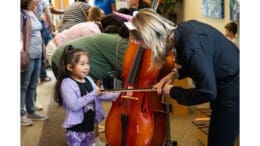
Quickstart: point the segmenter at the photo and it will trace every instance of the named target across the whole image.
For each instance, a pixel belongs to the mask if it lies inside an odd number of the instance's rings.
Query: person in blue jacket
[[[176,26],[170,21],[166,19],[151,9],[142,9],[134,16],[130,24],[136,33],[131,33],[131,35],[134,40],[142,45],[152,49],[152,63],[156,66],[162,66],[166,56],[170,51],[175,51],[175,62],[179,64],[179,68],[174,68],[171,73],[166,76],[153,86],[159,94],[163,93],[178,101],[178,103],[185,105],[194,105],[206,102],[210,102],[212,113],[210,118],[210,122],[208,138],[208,146],[232,146],[239,133],[239,49],[221,33],[214,28],[206,24],[193,20],[180,23]],[[186,89],[174,85],[172,81],[176,78],[181,79],[186,77],[189,77],[193,79],[195,86],[194,88]]]
[[[111,14],[113,13],[111,12],[116,10],[115,0],[95,0],[95,6],[99,7],[100,8],[104,11],[105,15]]]

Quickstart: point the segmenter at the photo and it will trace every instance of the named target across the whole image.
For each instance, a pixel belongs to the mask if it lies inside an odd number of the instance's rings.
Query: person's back
[[[58,47],[62,45],[66,42],[74,39],[79,38],[85,35],[89,35],[97,33],[101,33],[101,24],[98,24],[101,20],[104,15],[101,9],[96,7],[90,7],[88,11],[88,21],[86,22],[77,23],[68,29],[63,30],[63,32],[57,34],[55,37]]]
[[[128,44],[127,40],[122,38],[117,34],[113,34],[99,33],[101,34],[97,34],[90,36],[82,37],[65,44],[57,49],[52,58],[53,63],[57,65],[58,65],[59,60],[61,55],[64,50],[64,47],[68,45],[69,44],[77,48],[81,48],[88,52],[90,57],[90,66],[91,64],[90,76],[95,80],[101,79],[104,77],[109,77],[109,76],[108,72],[117,70],[117,74],[121,76],[122,68],[122,62],[125,51],[127,48]],[[117,65],[115,65],[116,63],[116,55],[117,57]],[[119,41],[118,50],[117,49],[117,45]]]
[[[207,24],[202,23],[197,21],[191,20],[192,21],[187,21],[179,24],[176,30],[174,30],[176,48],[183,48],[183,52],[189,57],[193,54],[190,52],[195,52],[199,47],[208,57],[212,57],[214,64],[215,77],[218,84],[230,84],[231,80],[236,78],[231,78],[231,76],[235,75],[239,69],[239,51],[235,45],[233,44],[220,32]],[[182,63],[182,57],[177,59]],[[200,41],[195,41],[197,40],[193,38],[199,38]],[[178,38],[186,38],[182,40]],[[229,76],[229,80],[225,79]]]
[[[97,23],[93,22],[83,22],[78,24],[77,24],[68,29],[65,30],[61,32],[56,34],[53,40],[51,40],[48,44],[46,48],[46,56],[49,64],[51,64],[51,59],[53,54],[57,48],[58,47],[69,41],[85,36],[93,35],[94,34],[101,33],[101,29]]]
[[[183,22],[174,27],[174,23],[160,15],[151,9],[142,9],[132,18],[131,23],[140,35],[140,37],[135,39],[137,41],[142,41],[142,43],[152,49],[152,60],[155,65],[160,66],[164,63],[167,55],[170,51],[174,51],[175,57],[175,63],[180,65],[174,68],[171,73],[162,78],[159,82],[152,86],[156,89],[158,94],[163,94],[176,100],[179,104],[188,105],[195,105],[210,101],[212,111],[210,119],[208,138],[208,146],[232,146],[239,133],[239,51],[235,45],[231,42],[221,33],[215,28],[207,24],[196,21],[189,21]],[[189,76],[194,82],[195,86],[191,88],[184,88],[174,85],[174,79],[182,79]]]
[[[58,47],[71,40],[79,38],[86,35],[90,35],[98,33],[101,33],[101,31],[98,26],[98,25],[93,22],[83,22],[75,25],[70,28],[63,31],[64,32],[58,33],[55,37],[55,39],[57,43],[57,47]]]
[[[64,15],[63,16],[62,21],[58,30],[58,32],[62,32],[62,31],[71,27],[76,24],[80,23],[81,22],[86,22],[87,20],[87,11],[91,6],[88,4],[84,2],[74,2],[64,11]]]
[[[66,42],[83,36],[86,35],[90,35],[98,33],[101,33],[102,30],[100,22],[102,19],[104,15],[101,9],[96,7],[90,7],[88,11],[88,20],[87,22],[83,22],[76,24],[69,28],[64,30],[56,35],[55,38],[56,44],[57,42],[57,47],[61,46],[62,45]]]
[[[96,7],[91,7],[88,11],[88,19],[89,21],[76,24],[69,28],[64,30],[61,32],[56,34],[54,39],[50,42],[48,44],[46,49],[46,53],[48,61],[51,65],[51,57],[55,51],[57,47],[61,46],[62,45],[66,42],[86,35],[90,35],[103,32],[102,31],[102,27],[100,23],[100,22],[104,15],[101,9]]]

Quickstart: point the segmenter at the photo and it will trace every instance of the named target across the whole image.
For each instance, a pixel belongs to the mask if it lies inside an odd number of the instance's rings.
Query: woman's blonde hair
[[[96,22],[100,22],[101,20],[104,16],[104,14],[100,8],[96,7],[91,7],[88,11],[88,21]]]
[[[163,17],[157,13],[152,9],[148,8],[145,8],[141,10],[132,18],[132,23],[136,28],[142,40],[150,49],[152,49],[153,54],[152,61],[154,65],[161,66],[164,62],[167,55],[170,51],[171,48],[168,47],[169,43],[169,38],[172,33],[172,30],[176,28],[173,22]]]

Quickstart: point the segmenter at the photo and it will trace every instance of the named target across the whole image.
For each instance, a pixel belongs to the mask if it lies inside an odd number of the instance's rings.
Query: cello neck
[[[128,76],[127,80],[128,84],[133,85],[135,82],[138,70],[142,57],[144,48],[140,45],[138,45],[138,48],[136,53],[135,54],[134,58],[135,58],[133,63],[131,67],[130,74],[129,72]]]

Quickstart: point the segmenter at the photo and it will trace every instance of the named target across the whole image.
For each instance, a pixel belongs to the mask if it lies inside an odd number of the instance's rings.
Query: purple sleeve
[[[109,102],[110,101],[114,101],[119,97],[120,93],[121,92],[113,92],[115,93],[111,92],[107,92],[103,93],[100,97],[98,97],[99,100],[108,101]]]
[[[94,100],[97,96],[97,92],[96,94],[95,90],[89,93],[88,94],[81,97],[80,96],[80,92],[78,96],[76,91],[79,90],[71,81],[67,80],[62,82],[61,88],[60,90],[63,101],[64,104],[72,110],[74,111],[78,111],[79,110],[87,104]]]

